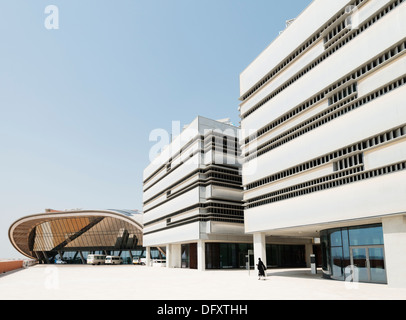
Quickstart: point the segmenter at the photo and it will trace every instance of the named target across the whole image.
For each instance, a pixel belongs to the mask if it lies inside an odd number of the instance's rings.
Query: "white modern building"
[[[239,129],[225,121],[216,121],[199,116],[165,147],[143,172],[143,203],[144,217],[143,242],[145,247],[162,247],[166,254],[166,267],[200,269],[198,270],[245,267],[245,256],[248,250],[252,248],[252,235],[245,235],[242,201],[242,188],[240,152],[238,141]]]
[[[312,252],[311,242],[317,244],[320,238],[323,273],[326,277],[343,280],[353,277],[366,282],[387,283],[391,286],[406,286],[406,0],[315,0],[240,74],[240,95],[241,141],[246,233],[253,235],[255,256],[269,261],[272,251],[267,250],[272,243],[288,241],[299,244],[307,243],[306,257]]]

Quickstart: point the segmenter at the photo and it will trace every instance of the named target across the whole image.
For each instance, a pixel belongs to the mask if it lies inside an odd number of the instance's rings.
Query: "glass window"
[[[206,243],[206,268],[209,269],[246,268],[246,257],[248,250],[252,250],[252,244],[221,243]],[[254,264],[253,255],[250,258],[250,265],[253,266]]]
[[[340,246],[342,245],[341,230],[339,229],[337,230],[333,230],[330,235],[330,240],[331,246]]]
[[[280,245],[270,244],[266,246],[267,259],[267,263],[269,267],[283,267],[287,268],[304,267],[306,266],[305,257],[305,246],[299,245]]]
[[[331,255],[332,271],[331,269],[332,274],[332,278],[342,280],[343,278],[342,264],[343,254],[342,247],[332,247],[331,250]]]
[[[220,267],[223,268],[235,268],[236,264],[236,258],[234,245],[232,244],[221,243],[220,246]]]
[[[343,229],[342,232],[342,239],[343,247],[342,245],[343,251],[343,260],[342,265],[343,269],[344,269],[351,264],[350,259],[350,254],[348,230],[347,229]]]
[[[217,243],[206,243],[205,250],[206,248],[206,268],[209,269],[219,269],[220,267],[220,245]]]
[[[182,268],[189,268],[190,260],[189,245],[185,244],[187,245],[181,245],[181,265]]]
[[[384,251],[382,247],[379,247],[375,248],[369,248],[369,261],[370,265],[371,281],[373,282],[382,283],[386,283],[386,275],[384,257]]]
[[[366,248],[354,248],[352,249],[353,255],[353,261],[355,270],[355,277],[356,281],[364,282],[368,282],[368,272],[367,257]]]
[[[323,270],[325,274],[329,274],[329,255],[328,244],[327,237],[328,239],[327,232],[328,231],[322,231],[321,234],[321,245],[322,263],[322,270]]]
[[[326,230],[321,232],[321,245],[323,273],[328,277],[339,280],[344,280],[344,270],[351,265],[351,258],[353,259],[353,263],[356,268],[359,281],[363,281],[379,283],[385,283],[386,279],[386,273],[384,264],[383,241],[383,232],[381,223],[373,225],[367,225],[354,227]]]
[[[381,225],[374,225],[372,226],[366,226],[353,228],[349,228],[349,238],[351,246],[370,245],[383,245],[383,231]]]

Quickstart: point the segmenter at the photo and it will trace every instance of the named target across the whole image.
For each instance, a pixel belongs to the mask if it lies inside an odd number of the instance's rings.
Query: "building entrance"
[[[384,257],[384,246],[370,246],[366,247],[360,246],[352,246],[350,251],[351,265],[353,269],[353,276],[357,278],[359,282],[387,283]]]
[[[377,283],[387,283],[382,224],[374,224],[372,225],[354,226],[325,230],[321,231],[322,267],[324,277],[337,280],[342,280],[347,281],[351,279],[355,281]]]

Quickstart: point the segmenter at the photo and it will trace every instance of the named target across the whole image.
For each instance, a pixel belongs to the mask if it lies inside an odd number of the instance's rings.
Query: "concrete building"
[[[245,211],[245,231],[253,235],[255,256],[269,261],[271,257],[267,249],[274,242],[305,244],[307,257],[320,238],[323,273],[326,277],[343,280],[353,277],[366,282],[387,283],[391,286],[406,286],[406,84],[406,0],[315,0],[240,74],[240,99],[242,165]]]
[[[252,247],[252,235],[244,235],[244,221],[242,203],[242,194],[238,138],[239,129],[224,121],[216,121],[199,116],[165,147],[143,172],[143,200],[144,222],[143,238],[145,247],[161,247],[166,249],[166,267],[189,268],[202,270],[211,269],[245,267],[245,256]]]

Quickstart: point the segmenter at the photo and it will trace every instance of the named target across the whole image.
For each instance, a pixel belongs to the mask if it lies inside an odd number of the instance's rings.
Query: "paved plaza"
[[[400,289],[390,288],[385,285],[358,283],[354,284],[322,279],[320,274],[311,275],[309,269],[276,269],[267,271],[268,275],[266,280],[258,280],[255,271],[238,270],[225,270],[200,272],[195,270],[183,269],[149,268],[141,266],[122,265],[118,266],[58,265],[39,265],[0,275],[0,300],[13,299],[31,300],[54,299],[62,300],[83,299],[98,300],[102,299],[149,300],[285,300],[365,300],[406,299],[406,289]]]

